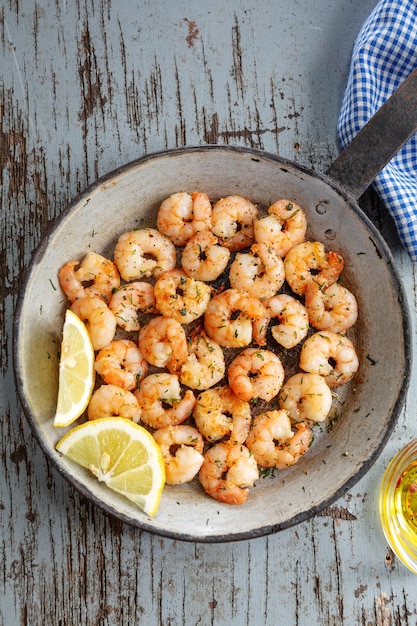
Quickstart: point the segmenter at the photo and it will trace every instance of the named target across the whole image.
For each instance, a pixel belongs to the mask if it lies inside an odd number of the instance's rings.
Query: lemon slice
[[[110,488],[132,501],[152,518],[157,511],[165,481],[165,472],[163,458],[158,445],[150,433],[141,426],[127,419],[118,417],[104,417],[76,426],[66,433],[56,446],[57,450],[91,472],[98,480],[103,482]]]
[[[94,361],[94,352],[90,337],[85,325],[78,316],[68,309],[65,316],[63,331],[59,369],[59,384],[57,406],[54,422],[54,427],[65,427],[75,421],[85,410],[91,397],[95,380]]]

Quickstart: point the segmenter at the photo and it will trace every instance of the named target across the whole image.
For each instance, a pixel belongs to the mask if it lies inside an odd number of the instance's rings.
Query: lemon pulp
[[[54,427],[65,427],[74,422],[85,410],[91,397],[95,380],[94,363],[94,351],[89,334],[84,324],[69,308],[66,312],[61,345],[61,351],[59,367],[59,383],[56,413],[54,419]]]
[[[108,487],[132,501],[148,515],[153,516],[157,511],[165,481],[165,471],[161,451],[151,434],[143,427],[129,420],[118,417],[104,417],[77,426],[68,431],[56,446],[57,450],[91,472],[99,481],[105,483]]]

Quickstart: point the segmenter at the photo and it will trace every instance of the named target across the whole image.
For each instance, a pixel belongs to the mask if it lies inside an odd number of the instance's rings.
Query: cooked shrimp
[[[324,421],[330,412],[332,404],[332,393],[324,378],[318,374],[302,373],[297,373],[289,378],[282,387],[278,397],[280,407],[288,412],[291,419],[296,422],[308,420],[316,422],[320,422]]]
[[[204,460],[203,454],[204,443],[203,438],[196,428],[188,425],[180,425],[163,427],[157,430],[152,435],[160,448],[164,462],[166,475],[166,484],[182,484],[191,481],[198,473]]]
[[[207,230],[203,230],[194,235],[187,243],[182,253],[181,261],[182,267],[187,275],[195,279],[207,282],[215,280],[226,269],[230,256],[230,250],[227,248],[218,244],[218,238]]]
[[[140,322],[138,318],[138,312],[148,313],[155,312],[155,300],[153,287],[150,283],[139,281],[126,284],[121,287],[113,294],[109,303],[109,308],[115,315],[117,319],[117,324],[126,331],[131,332],[140,330]]]
[[[264,243],[273,248],[276,253],[281,257],[285,257],[289,250],[296,245],[303,242],[305,238],[307,227],[307,220],[304,212],[298,204],[285,199],[274,202],[268,209],[268,215],[259,219],[254,222],[255,241]]]
[[[295,424],[296,433],[293,432],[290,419],[287,411],[281,409],[261,413],[254,417],[246,444],[258,464],[262,467],[284,469],[295,464],[311,445],[313,436],[312,430],[303,423]]]
[[[107,384],[98,388],[93,394],[87,409],[88,419],[92,420],[104,417],[119,416],[133,421],[137,423],[140,419],[141,411],[137,400],[132,392],[115,385]]]
[[[266,317],[254,323],[254,340],[260,345],[266,345],[266,336],[269,324],[272,319],[277,319],[279,323],[271,327],[271,333],[276,342],[287,349],[293,348],[301,342],[307,335],[309,328],[309,321],[307,312],[303,304],[291,296],[284,294],[279,294],[261,301],[266,311]]]
[[[234,358],[230,364],[228,370],[228,380],[231,388],[237,397],[245,401],[260,398],[266,401],[270,401],[277,395],[281,388],[284,378],[284,369],[278,356],[271,351],[263,349],[247,348]]]
[[[224,385],[204,391],[198,395],[193,412],[193,416],[197,427],[200,433],[210,442],[215,442],[227,438],[230,443],[235,444],[243,444],[247,437],[251,421],[251,412],[249,403],[239,399],[227,385]]]
[[[199,192],[194,192],[191,195],[185,192],[179,192],[171,195],[162,202],[158,211],[157,218],[157,227],[159,231],[168,237],[176,246],[183,246],[197,232],[211,228],[212,206],[207,194]]]
[[[142,380],[139,389],[134,392],[136,398],[141,409],[141,421],[151,427],[156,429],[167,426],[180,424],[190,416],[193,410],[195,403],[195,397],[193,393],[190,389],[186,391],[182,398],[179,380],[176,375],[163,372],[149,375]],[[169,408],[165,408],[167,404]]]
[[[206,452],[199,476],[200,483],[207,494],[221,502],[229,504],[242,504],[246,501],[249,491],[249,487],[253,486],[259,475],[258,467],[254,458],[244,445],[230,445],[223,443],[217,443]]]
[[[317,242],[306,241],[295,246],[288,252],[284,260],[285,273],[286,279],[292,290],[299,295],[304,295],[309,284],[315,281],[319,281],[328,285],[328,286],[336,282],[344,266],[344,260],[342,256],[332,251],[326,252],[325,247],[321,242]]]
[[[204,316],[204,326],[208,335],[223,347],[243,347],[251,343],[253,330],[252,326],[254,321],[265,318],[265,309],[259,299],[246,293],[242,293],[235,289],[228,289],[223,292],[218,294],[211,298]]]
[[[72,261],[63,266],[59,272],[59,279],[61,287],[68,298],[72,302],[76,299],[89,295],[99,297],[106,301],[109,301],[113,291],[119,287],[120,283],[120,276],[117,268],[114,262],[95,252],[89,252],[80,263],[77,261]]]
[[[211,387],[218,383],[223,377],[225,373],[225,361],[223,351],[221,346],[208,337],[204,331],[200,331],[192,336],[188,344],[188,355],[181,367],[179,376],[181,383],[193,389],[203,390]]]
[[[159,276],[164,272],[174,268],[176,264],[176,251],[175,246],[170,239],[155,229],[151,228],[144,228],[142,229],[130,230],[122,234],[117,241],[114,251],[114,260],[122,278],[126,281],[135,281],[146,277]]]
[[[219,239],[221,244],[232,251],[240,250],[251,246],[254,241],[254,234],[253,223],[258,215],[258,208],[247,199],[240,196],[232,195],[218,200],[213,207],[212,220],[212,231]]]
[[[194,279],[190,277],[181,269],[173,269],[166,272],[156,280],[154,287],[154,291],[157,307],[160,312],[167,317],[171,317],[183,324],[187,324],[197,319],[205,313],[208,304],[211,296],[211,288],[206,283]]]
[[[328,385],[332,388],[345,383],[351,380],[359,367],[359,362],[354,345],[351,340],[343,335],[329,331],[319,331],[308,338],[303,345],[300,354],[300,368],[307,372],[318,374],[324,377]]]
[[[283,284],[285,279],[284,263],[280,256],[269,246],[263,243],[257,243],[252,245],[250,252],[237,254],[230,267],[229,277],[231,287],[248,293],[258,298],[266,298],[271,297],[276,294]]]
[[[160,368],[166,368],[172,373],[178,372],[188,356],[188,350],[186,334],[181,324],[175,319],[162,316],[153,318],[140,330],[139,335],[138,343],[140,351],[150,364]]]
[[[328,330],[337,333],[342,332],[350,328],[356,323],[358,314],[357,302],[355,296],[345,287],[336,282],[328,287],[319,283],[319,281],[313,281],[308,287],[305,294],[305,305],[311,325],[320,330]]]
[[[75,300],[70,307],[73,312],[85,323],[91,339],[93,347],[95,351],[99,350],[110,343],[114,337],[116,329],[116,317],[110,310],[105,302],[97,296],[86,295],[85,297]]]
[[[112,384],[131,391],[137,388],[139,381],[146,375],[148,367],[147,363],[136,344],[130,340],[114,340],[98,352],[95,360],[94,367],[96,371],[103,379],[105,383]]]
[[[85,289],[80,280],[76,274],[76,269],[79,265],[79,261],[70,261],[60,268],[58,275],[59,282],[62,289],[69,300],[73,302],[77,299],[85,297],[86,295]]]

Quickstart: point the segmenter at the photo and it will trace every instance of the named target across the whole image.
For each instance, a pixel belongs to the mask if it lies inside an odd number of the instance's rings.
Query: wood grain
[[[215,143],[254,146],[324,172],[337,153],[335,125],[348,70],[352,44],[360,26],[375,2],[354,0],[280,3],[231,0],[227,3],[192,1],[63,0],[6,0],[0,10],[1,61],[0,122],[1,218],[0,366],[1,370],[0,589],[0,626],[142,625],[146,626],[314,624],[407,625],[417,625],[417,590],[415,577],[399,563],[382,536],[377,511],[377,485],[389,457],[417,432],[415,413],[417,384],[414,376],[404,412],[386,449],[367,475],[341,499],[309,521],[269,537],[223,545],[183,543],[150,535],[120,524],[83,500],[49,465],[31,433],[18,400],[13,378],[13,314],[31,255],[56,218],[76,194],[102,174],[146,153],[189,144]],[[399,244],[392,222],[371,192],[362,199],[363,207],[391,244],[414,311],[417,275]]]

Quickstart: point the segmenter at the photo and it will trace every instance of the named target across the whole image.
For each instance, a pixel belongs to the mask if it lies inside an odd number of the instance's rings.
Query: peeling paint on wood
[[[231,0],[226,3],[186,0],[180,3],[165,0],[17,1],[7,0],[0,10],[0,39],[2,62],[0,101],[0,262],[3,268],[0,281],[1,458],[0,505],[0,626],[111,626],[176,626],[189,625],[238,626],[307,625],[417,626],[417,588],[415,579],[388,547],[379,525],[377,510],[377,484],[390,456],[411,436],[417,436],[415,417],[417,381],[413,381],[403,416],[382,455],[358,485],[312,519],[280,533],[254,540],[221,545],[186,544],[137,531],[107,516],[84,500],[52,469],[31,434],[16,395],[12,369],[13,312],[32,253],[53,222],[77,193],[99,176],[143,154],[187,144],[218,143],[261,148],[324,172],[337,153],[335,126],[355,35],[375,2],[370,0],[318,0],[314,3]],[[415,272],[400,248],[390,218],[370,191],[360,202],[391,245],[414,310],[417,302]],[[364,437],[372,436],[372,424],[364,424]]]
[[[186,38],[187,44],[191,49],[194,45],[195,40],[197,39],[199,34],[199,30],[195,21],[184,18],[184,21],[187,23],[188,27],[188,33]]]
[[[357,519],[355,515],[349,512],[348,508],[336,506],[330,506],[332,507],[327,507],[317,515],[323,517],[328,516],[335,520],[350,520],[352,521]]]

